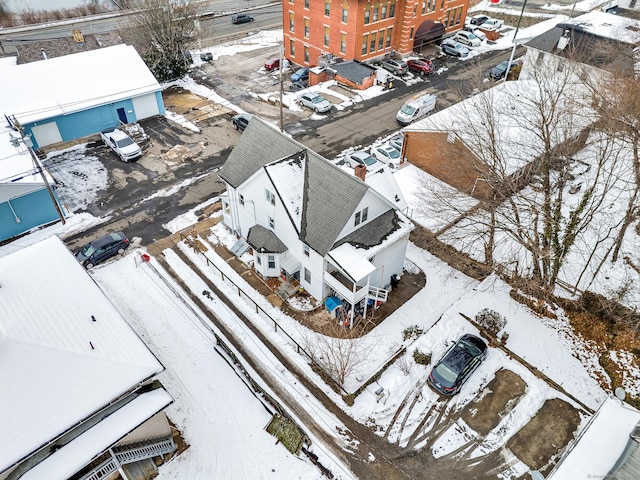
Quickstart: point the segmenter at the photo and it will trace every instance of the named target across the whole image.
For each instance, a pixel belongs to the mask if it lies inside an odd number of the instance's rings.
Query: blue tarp
[[[329,296],[325,301],[325,308],[326,308],[328,312],[332,313],[335,309],[341,306],[342,304],[341,300],[339,298],[334,296]]]

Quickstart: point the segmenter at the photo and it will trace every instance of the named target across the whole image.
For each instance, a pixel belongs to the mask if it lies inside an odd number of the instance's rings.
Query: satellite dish
[[[615,395],[619,400],[624,401],[626,397],[626,393],[625,389],[621,387],[617,387],[614,392]]]

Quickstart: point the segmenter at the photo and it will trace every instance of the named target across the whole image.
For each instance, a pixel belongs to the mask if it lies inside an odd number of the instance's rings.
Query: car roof
[[[117,240],[122,240],[127,237],[125,237],[124,233],[120,232],[116,232],[107,234],[92,241],[91,245],[95,247],[99,247],[113,242]],[[113,235],[121,237],[119,239],[115,239]]]
[[[116,140],[121,139],[128,138],[129,136],[123,131],[117,128],[116,128],[112,131],[107,133]]]

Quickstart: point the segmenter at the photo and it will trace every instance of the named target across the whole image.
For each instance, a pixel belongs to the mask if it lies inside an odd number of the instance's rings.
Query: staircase
[[[100,480],[118,470],[118,465],[123,465],[140,461],[173,452],[177,448],[171,437],[164,438],[118,446],[112,450],[114,456],[106,460],[84,476],[80,480]]]

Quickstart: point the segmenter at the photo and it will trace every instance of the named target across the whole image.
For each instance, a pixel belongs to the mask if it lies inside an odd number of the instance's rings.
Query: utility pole
[[[513,46],[505,75],[503,81],[506,82],[512,65],[515,52],[517,46],[516,39],[521,23],[524,12],[527,2],[527,0],[524,0],[521,11],[515,31],[513,41]],[[575,7],[575,2],[574,5]]]

